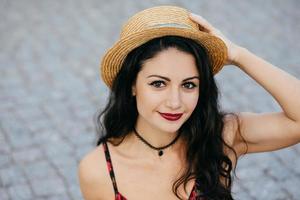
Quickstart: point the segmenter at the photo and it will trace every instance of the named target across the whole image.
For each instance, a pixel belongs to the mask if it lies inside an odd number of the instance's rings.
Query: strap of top
[[[118,190],[115,177],[112,163],[109,150],[106,141],[103,142],[103,147],[105,155],[107,165],[110,176],[110,177],[112,181],[113,186],[116,198],[119,199],[120,198],[124,198],[126,200],[126,198],[122,197],[121,194],[118,191]],[[193,200],[196,199],[196,189],[195,184],[194,186],[191,193],[189,197],[189,200]]]
[[[119,193],[118,190],[115,177],[113,167],[111,160],[111,159],[107,143],[106,142],[105,140],[103,143],[103,147],[106,159],[106,161],[107,165],[111,180],[112,180],[112,182],[115,194],[116,196]]]

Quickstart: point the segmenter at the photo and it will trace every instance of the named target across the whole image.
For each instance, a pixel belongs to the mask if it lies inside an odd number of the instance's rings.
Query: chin
[[[164,127],[160,126],[160,129],[164,131],[164,132],[173,133],[177,132],[180,128],[182,125],[182,123],[177,123],[179,124],[172,124],[166,125],[162,126]]]

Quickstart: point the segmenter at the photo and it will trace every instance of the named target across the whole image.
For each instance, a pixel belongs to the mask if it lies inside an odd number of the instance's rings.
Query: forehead
[[[167,76],[171,78],[172,77],[182,77],[199,75],[198,72],[196,65],[195,59],[193,55],[179,50],[175,48],[169,48],[167,49],[162,51],[152,58],[147,60],[143,65],[143,67],[141,71],[142,74],[146,76],[152,74],[166,75]]]

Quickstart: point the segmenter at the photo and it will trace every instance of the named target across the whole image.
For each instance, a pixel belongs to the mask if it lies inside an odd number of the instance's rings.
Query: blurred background
[[[0,0],[0,68],[1,72],[0,85],[0,200],[36,199],[41,200],[78,200],[82,199],[78,183],[77,168],[80,159],[88,152],[94,148],[97,139],[94,128],[93,115],[106,104],[108,89],[100,79],[99,64],[103,54],[118,38],[122,24],[133,14],[145,8],[160,5],[175,5],[184,7],[203,16],[232,40],[300,79],[300,11],[300,1],[294,0],[247,0],[199,0],[195,1],[175,0],[150,0],[146,1],[132,0],[122,1],[112,0],[108,1],[100,0],[48,0]],[[238,178],[234,183],[234,198],[242,200],[295,200],[300,198],[300,144],[292,147],[272,152],[246,155],[240,159],[237,171]],[[216,77],[222,95],[220,100],[223,110],[230,111],[271,112],[280,110],[279,105],[263,88],[235,66],[226,66]]]

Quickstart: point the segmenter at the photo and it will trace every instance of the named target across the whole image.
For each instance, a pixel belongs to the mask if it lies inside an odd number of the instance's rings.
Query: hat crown
[[[159,6],[146,9],[134,15],[123,25],[120,38],[105,54],[101,62],[101,76],[109,88],[113,88],[113,83],[122,66],[127,55],[136,48],[155,38],[167,36],[177,36],[187,38],[193,40],[202,46],[206,51],[210,61],[213,74],[215,74],[220,71],[226,60],[227,56],[227,49],[225,44],[221,39],[199,29],[199,25],[189,18],[189,12],[185,9],[174,6]]]
[[[198,25],[189,18],[189,13],[186,9],[174,6],[159,6],[146,9],[134,15],[123,25],[122,30],[120,36],[122,38],[126,37],[134,33],[153,28],[164,27],[173,27],[198,30]]]

